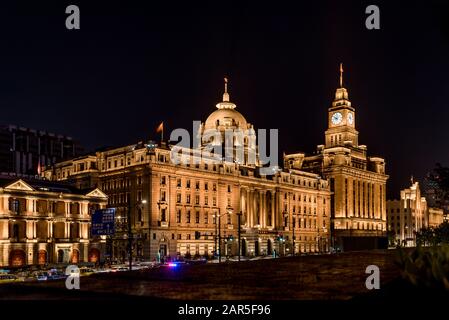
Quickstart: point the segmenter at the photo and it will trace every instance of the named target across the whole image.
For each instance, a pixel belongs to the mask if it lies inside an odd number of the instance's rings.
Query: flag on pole
[[[37,173],[40,177],[41,171],[40,157],[40,155],[38,159],[37,169]]]
[[[163,135],[164,129],[163,120],[159,125],[156,130],[156,133],[161,133],[161,142],[163,139]]]

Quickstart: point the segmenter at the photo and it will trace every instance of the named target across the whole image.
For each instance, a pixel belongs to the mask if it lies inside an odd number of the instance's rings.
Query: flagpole
[[[162,126],[161,137],[161,145],[162,145],[164,133],[164,122],[162,122]]]

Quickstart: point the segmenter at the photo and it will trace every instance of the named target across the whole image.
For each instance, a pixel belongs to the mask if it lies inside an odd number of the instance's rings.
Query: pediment
[[[31,186],[21,179],[20,179],[13,182],[5,187],[6,190],[12,190],[29,191],[35,191],[35,189],[31,187]]]

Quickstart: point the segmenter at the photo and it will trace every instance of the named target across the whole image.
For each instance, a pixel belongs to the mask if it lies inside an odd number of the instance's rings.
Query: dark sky
[[[345,83],[356,111],[356,124],[360,134],[359,143],[368,145],[368,153],[386,157],[389,180],[389,196],[397,196],[399,189],[407,186],[411,174],[420,178],[438,162],[448,165],[449,147],[449,1],[391,2],[338,1],[282,2],[250,2],[210,1],[207,5],[192,1],[105,1],[101,2],[59,1],[53,4],[36,1],[29,4],[22,2],[14,6],[0,6],[0,103],[3,122],[69,135],[79,140],[88,149],[109,145],[127,144],[152,137],[156,139],[155,128],[161,120],[165,121],[167,136],[170,129],[181,127],[191,130],[192,120],[205,120],[221,98],[224,74],[230,78],[231,99],[246,119],[258,128],[279,128],[280,148],[288,152],[313,152],[324,140],[324,131],[327,125],[327,112],[338,84],[338,63],[344,62]],[[65,7],[70,4],[78,4],[81,12],[81,30],[66,30],[65,25]],[[365,29],[365,7],[370,4],[378,4],[381,15],[381,30]]]

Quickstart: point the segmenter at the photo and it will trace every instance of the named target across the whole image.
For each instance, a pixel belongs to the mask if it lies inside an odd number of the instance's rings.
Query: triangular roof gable
[[[98,188],[95,189],[86,194],[86,196],[90,197],[107,198],[108,196]]]
[[[27,183],[21,179],[19,179],[5,186],[5,189],[12,190],[30,191],[34,191],[36,190]]]

